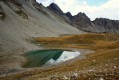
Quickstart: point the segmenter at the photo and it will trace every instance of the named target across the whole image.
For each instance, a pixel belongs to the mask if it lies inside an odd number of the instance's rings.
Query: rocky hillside
[[[79,12],[77,15],[72,16],[72,14],[70,12],[64,13],[63,12],[58,6],[57,4],[53,3],[49,5],[48,8],[52,11],[59,15],[60,13],[60,16],[64,17],[68,22],[71,22],[69,23],[76,27],[82,30],[89,32],[104,33],[119,33],[119,21],[117,20],[112,20],[104,18],[97,18],[93,21],[91,21],[89,17],[84,13]]]
[[[63,15],[64,14],[62,10],[61,10],[57,4],[53,3],[51,4],[47,7],[47,8],[56,13],[60,15]]]
[[[78,71],[79,75],[82,69],[84,73],[78,76],[77,79],[80,80],[84,79],[85,80],[91,79],[94,80],[96,75],[96,80],[99,80],[100,76],[105,79],[109,76],[111,75],[111,77],[107,80],[112,80],[112,79],[117,77],[118,79],[118,74],[119,70],[118,66],[119,58],[118,60],[119,52],[119,35],[117,34],[84,34],[82,33],[91,32],[96,32],[101,33],[99,32],[108,33],[119,33],[119,21],[106,19],[104,18],[98,18],[92,22],[85,13],[77,13],[79,14],[73,16],[70,12],[65,13],[61,10],[57,4],[53,3],[47,7],[45,7],[41,4],[36,2],[36,0],[0,0],[0,80],[45,80],[47,79],[42,79],[45,77],[49,79],[46,80],[50,80],[49,78],[53,78],[51,77],[56,75],[53,74],[59,75],[60,74],[64,76],[63,72],[68,72],[64,75],[69,76],[67,74],[70,70],[74,73]],[[91,54],[93,55],[86,56],[87,58],[83,60],[79,60],[77,59],[74,64],[74,62],[69,64],[63,65],[58,67],[58,66],[52,68],[46,69],[47,68],[39,69],[27,68],[27,69],[22,67],[23,63],[24,63],[28,60],[22,56],[25,52],[41,49],[44,47],[48,47],[49,46],[54,48],[58,48],[83,49],[88,49],[93,50],[97,53]],[[49,42],[46,42],[42,43],[38,43],[38,41],[34,41],[38,38],[41,37],[47,41]],[[82,77],[82,79],[78,79],[78,77]],[[69,35],[67,36],[63,36],[62,38],[62,35]],[[94,73],[92,75],[92,71],[93,69]],[[104,68],[109,68],[107,69],[102,69]],[[83,34],[84,35],[79,35],[79,34]],[[85,74],[86,72],[86,75],[81,75]],[[71,75],[72,77],[72,72]],[[27,79],[24,78],[29,78]]]
[[[21,62],[23,61],[22,58],[17,54],[21,54],[27,51],[38,49],[40,48],[29,41],[33,38],[32,37],[44,36],[42,37],[51,36],[58,36],[66,34],[80,34],[83,32],[81,31],[80,31],[76,28],[72,27],[72,26],[65,22],[65,19],[55,14],[51,11],[43,6],[43,5],[38,3],[34,0],[0,0],[0,71],[4,69],[8,69],[8,66],[12,71],[12,69],[16,69],[16,67],[20,64],[17,62]]]
[[[94,23],[95,27],[99,28],[101,32],[102,29],[102,32],[107,33],[119,33],[119,21],[117,20],[112,20],[104,18],[97,18],[93,21],[92,22]]]
[[[68,24],[67,24],[63,18],[55,14],[51,11],[46,8],[41,4],[38,3],[34,0],[1,0],[0,3],[0,43],[3,44],[5,43],[5,41],[7,42],[6,45],[11,46],[11,42],[9,45],[10,40],[13,44],[14,42],[18,43],[14,45],[14,46],[18,46],[17,44],[22,45],[24,45],[21,41],[27,38],[41,36],[57,36],[65,34],[77,34],[82,33],[82,32]],[[20,40],[20,44],[19,43]]]

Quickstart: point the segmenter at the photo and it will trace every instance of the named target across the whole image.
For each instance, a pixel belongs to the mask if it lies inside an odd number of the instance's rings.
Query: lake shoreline
[[[49,66],[45,66],[37,67],[35,68],[47,69],[59,67],[63,65],[66,65],[71,64],[77,60],[86,59],[88,57],[85,57],[89,54],[93,53],[95,51],[91,50],[85,49],[80,49],[66,48],[58,48],[62,50],[75,51],[77,51],[81,54],[72,59],[66,60],[68,61],[61,62],[57,64]],[[47,50],[47,48],[42,49],[45,50]],[[49,47],[48,50],[50,49]],[[54,49],[54,48],[53,47],[53,49]]]

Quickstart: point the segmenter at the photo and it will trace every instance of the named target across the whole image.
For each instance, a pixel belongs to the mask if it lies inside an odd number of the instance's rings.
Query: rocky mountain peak
[[[119,21],[117,20],[112,20],[105,18],[97,18],[93,21],[89,20],[91,19],[85,14],[86,13],[80,12],[76,15],[72,16],[72,14],[70,12],[64,13],[63,12],[59,7],[57,4],[53,3],[49,5],[48,8],[52,11],[61,16],[64,18],[74,26],[85,31],[91,32],[95,32],[102,33],[102,32],[109,33],[119,33]]]
[[[86,16],[86,14],[82,12],[80,12],[76,15],[79,16]]]
[[[73,17],[75,17],[79,19],[83,19],[88,20],[90,21],[89,17],[84,13],[80,12],[78,14]]]
[[[65,15],[69,18],[73,17],[71,16],[73,15],[69,12],[65,13]]]
[[[89,17],[85,15],[87,14],[80,12],[79,13],[71,18],[71,21],[72,23],[77,25],[78,26],[82,27],[82,28],[86,27],[91,26],[91,22],[90,18],[87,18]]]
[[[56,3],[52,3],[48,6],[48,10],[49,9],[54,12],[60,15],[64,14],[63,13],[63,12],[60,8]]]
[[[93,21],[96,25],[97,24],[101,26],[107,26],[108,22],[109,24],[111,20],[104,18],[97,18]]]
[[[103,27],[107,29],[111,29],[116,28],[118,31],[119,27],[119,21],[117,20],[112,20],[105,18],[96,18],[93,22],[94,24],[99,26],[102,27]]]

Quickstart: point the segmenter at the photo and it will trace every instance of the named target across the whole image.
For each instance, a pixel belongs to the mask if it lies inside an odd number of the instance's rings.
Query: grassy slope
[[[77,60],[73,63],[68,64],[60,66],[61,67],[52,68],[44,70],[37,70],[37,69],[32,71],[26,72],[19,74],[12,75],[7,78],[2,78],[2,80],[14,80],[22,77],[26,77],[27,80],[38,80],[39,78],[46,77],[56,74],[56,73],[60,75],[61,74],[65,73],[69,71],[79,71],[77,72],[83,71],[80,73],[80,77],[76,80],[87,80],[91,79],[92,80],[101,78],[101,77],[107,80],[118,80],[119,78],[119,58],[119,35],[117,34],[84,34],[82,35],[76,35],[60,37],[49,37],[35,38],[35,41],[38,43],[42,44],[42,46],[50,48],[69,48],[90,49],[95,51],[94,53],[87,55],[87,58],[82,60]]]

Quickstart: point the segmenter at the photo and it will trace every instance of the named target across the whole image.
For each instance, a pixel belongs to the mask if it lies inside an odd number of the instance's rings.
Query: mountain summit
[[[63,12],[57,4],[53,3],[51,3],[47,8],[56,13],[60,15],[64,14],[63,13]]]
[[[79,26],[80,26],[80,28],[84,29],[90,26],[92,26],[91,21],[86,15],[87,14],[83,13],[79,12],[79,13],[71,18],[71,22],[76,25]]]
[[[65,15],[70,19],[72,16],[73,15],[69,12],[65,13]]]
[[[119,21],[117,20],[112,20],[104,18],[97,18],[93,21],[91,21],[89,17],[84,13],[80,12],[76,15],[72,16],[72,14],[70,12],[64,13],[63,12],[59,7],[57,4],[53,3],[49,5],[48,8],[49,9],[55,13],[61,16],[65,19],[71,24],[76,27],[80,30],[82,30],[88,32],[103,33],[119,33]]]
[[[119,33],[119,21],[117,20],[112,20],[104,18],[97,18],[93,21],[91,21],[89,17],[84,13],[80,12],[76,15],[72,15],[70,12],[64,13],[57,4],[53,3],[48,6],[49,7],[45,7],[40,3],[36,2],[36,0],[0,0],[0,80],[38,80],[46,80],[48,76],[50,79],[47,80],[55,79],[55,76],[53,79],[53,77],[56,71],[56,75],[61,74],[63,79],[69,76],[68,72],[73,70],[73,73],[79,72],[83,73],[81,75],[86,78],[86,80],[88,79],[82,71],[75,71],[78,70],[83,70],[89,74],[91,70],[95,70],[94,73],[96,72],[97,78],[95,79],[99,80],[99,78],[100,74],[96,71],[98,69],[102,67],[104,67],[104,69],[100,69],[103,71],[107,66],[108,70],[109,68],[110,67],[115,71],[118,69],[118,65],[113,64],[116,60],[118,64],[118,60],[119,44],[118,46],[119,40],[118,42],[119,35],[116,34],[116,37],[112,35],[112,37],[108,36],[106,35],[108,34],[87,34],[89,33]],[[69,64],[66,62],[66,67],[63,65],[58,66],[54,66],[51,70],[51,66],[47,66],[47,70],[46,67],[38,68],[27,68],[27,69],[22,67],[25,62],[32,63],[22,55],[28,52],[35,52],[35,57],[37,57],[38,59],[37,53],[34,51],[42,49],[44,50],[47,49],[52,49],[52,50],[56,49],[60,49],[74,51],[74,50],[79,51],[82,47],[81,51],[82,55],[84,51],[88,52],[88,49],[91,49],[91,52],[96,52],[96,54],[92,54],[88,56],[86,56],[87,58],[80,63],[80,59],[78,63],[78,58],[75,60],[68,60],[70,61],[74,61]],[[74,74],[73,75],[71,71],[71,79],[76,79],[74,75]],[[106,79],[112,72],[112,71],[109,74],[109,75],[105,75]],[[37,38],[39,41],[39,37],[41,42],[37,43]],[[85,54],[81,56],[81,60],[84,56],[85,59]],[[117,73],[113,72],[116,76],[117,78],[118,70]],[[91,74],[93,77],[88,78],[92,80],[95,75],[94,76]],[[39,60],[37,60],[37,64],[40,64]],[[102,54],[106,55],[105,56],[104,59]],[[79,78],[83,78],[79,75],[78,79]],[[85,63],[88,63],[85,65],[81,65]],[[44,78],[46,79],[40,79],[40,77]],[[102,52],[104,49],[106,52]],[[99,54],[100,58],[97,58]],[[59,69],[59,72],[57,72],[57,69]],[[107,74],[108,72],[109,71],[104,72]],[[63,72],[65,72],[66,76],[65,76]],[[37,73],[40,76],[36,76]],[[30,78],[34,76],[36,77],[32,78]],[[105,76],[100,76],[103,78]],[[113,55],[113,54],[117,54],[118,55]],[[34,60],[33,58],[29,57],[30,58]],[[101,63],[103,66],[100,66]],[[14,74],[9,74],[9,73],[13,73]],[[77,75],[80,74],[80,73],[77,73]],[[111,65],[110,61],[112,61]],[[91,66],[95,66],[94,68]],[[74,64],[72,63],[77,62]],[[59,76],[58,79],[60,79]],[[94,65],[91,64],[93,63]],[[66,70],[67,72],[64,71]],[[89,76],[91,75],[86,75]]]

